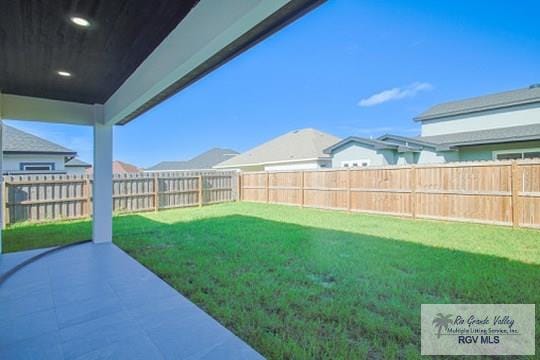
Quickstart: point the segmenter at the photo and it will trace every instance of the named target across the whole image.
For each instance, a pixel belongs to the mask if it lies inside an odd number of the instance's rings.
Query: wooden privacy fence
[[[113,175],[113,209],[115,213],[149,211],[163,209],[203,205],[236,200],[238,196],[238,176],[236,172],[206,171],[208,172],[177,172],[163,173],[117,174]],[[89,217],[92,212],[92,178],[85,175],[38,175],[32,176],[25,175],[21,176],[4,176],[4,225],[24,221],[46,221],[62,219],[73,219]]]
[[[241,174],[241,200],[329,209],[386,214],[419,218],[461,221],[540,228],[540,160],[521,160],[519,161],[498,161],[407,166],[391,166],[375,168],[343,169],[245,173]]]

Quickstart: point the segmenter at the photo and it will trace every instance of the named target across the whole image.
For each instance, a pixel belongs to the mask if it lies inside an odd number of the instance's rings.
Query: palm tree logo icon
[[[438,328],[437,337],[438,338],[440,338],[442,329],[443,328],[446,330],[448,327],[453,321],[452,319],[451,321],[452,314],[443,315],[442,313],[438,313],[433,322],[432,322],[434,326]]]

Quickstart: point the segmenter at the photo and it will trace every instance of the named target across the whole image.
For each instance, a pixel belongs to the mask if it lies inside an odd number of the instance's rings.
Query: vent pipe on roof
[[[540,83],[534,83],[536,84],[532,84],[529,86],[529,90],[530,89],[540,88]]]

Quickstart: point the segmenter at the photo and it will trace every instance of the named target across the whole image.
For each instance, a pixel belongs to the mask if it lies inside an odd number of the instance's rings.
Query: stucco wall
[[[85,175],[86,173],[86,169],[88,168],[80,167],[71,167],[67,166],[69,167],[65,167],[66,174],[71,175]]]
[[[540,148],[540,141],[530,141],[528,142],[521,142],[504,144],[486,145],[471,147],[464,147],[460,149],[459,154],[459,160],[463,161],[486,160],[493,160],[493,151],[516,149]]]
[[[396,155],[395,155],[397,159],[396,162],[397,165],[405,165],[414,164],[415,162],[415,160],[414,153],[410,152],[406,152],[404,153],[396,153]]]
[[[427,136],[447,134],[451,133],[473,131],[524,125],[536,124],[540,124],[540,104],[530,104],[523,106],[487,111],[481,113],[456,116],[435,120],[430,120],[422,122],[421,132],[422,136]]]
[[[304,170],[317,169],[323,167],[331,167],[331,161],[330,160],[326,161],[311,161],[301,162],[287,163],[268,165],[264,166],[264,171],[274,171],[297,170]]]
[[[443,163],[448,162],[459,161],[459,154],[457,151],[447,152],[437,152],[425,149],[416,154],[416,158],[415,159],[417,164],[424,164]]]
[[[362,146],[361,144],[351,143],[335,150],[333,154],[332,167],[336,168],[340,168],[343,161],[360,160],[366,159],[370,161],[370,166],[380,166],[394,164],[396,163],[395,155],[393,150],[376,150],[368,146]]]
[[[64,171],[64,155],[48,155],[42,154],[26,155],[3,153],[3,163],[2,167],[4,172],[9,171],[20,171],[20,163],[30,163],[34,162],[43,163],[54,163],[55,171]]]

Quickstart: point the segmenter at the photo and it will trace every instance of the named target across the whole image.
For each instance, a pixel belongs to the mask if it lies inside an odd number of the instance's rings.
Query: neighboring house
[[[133,173],[131,174],[141,173],[142,171],[141,169],[134,165],[120,161],[116,160],[114,160],[112,164],[113,170],[112,168],[113,174],[126,174]],[[91,167],[87,169],[86,173],[90,175],[94,174],[93,173],[93,168]]]
[[[375,140],[356,137],[349,137],[327,148],[325,152],[333,157],[332,167],[376,166],[394,164],[410,164],[439,163],[456,161],[501,160],[509,159],[540,158],[540,85],[532,85],[526,88],[435,105],[414,119],[421,123],[421,136],[411,137],[388,134],[382,136]]]
[[[77,158],[73,158],[65,163],[65,169],[67,174],[72,175],[83,175],[87,174],[89,170],[92,166],[90,164],[83,161]]]
[[[331,157],[322,151],[340,140],[340,139],[332,135],[313,129],[309,128],[292,131],[280,136],[245,152],[233,158],[214,166],[215,169],[238,169],[243,171],[284,170],[313,169],[331,167]]]
[[[237,151],[229,149],[214,148],[186,161],[164,161],[144,170],[146,172],[162,172],[188,170],[207,170],[212,169],[215,165],[232,158],[239,154]]]
[[[3,162],[2,166],[3,174],[66,174],[65,163],[76,156],[76,152],[42,138],[7,125],[3,124],[2,138],[3,148]]]

